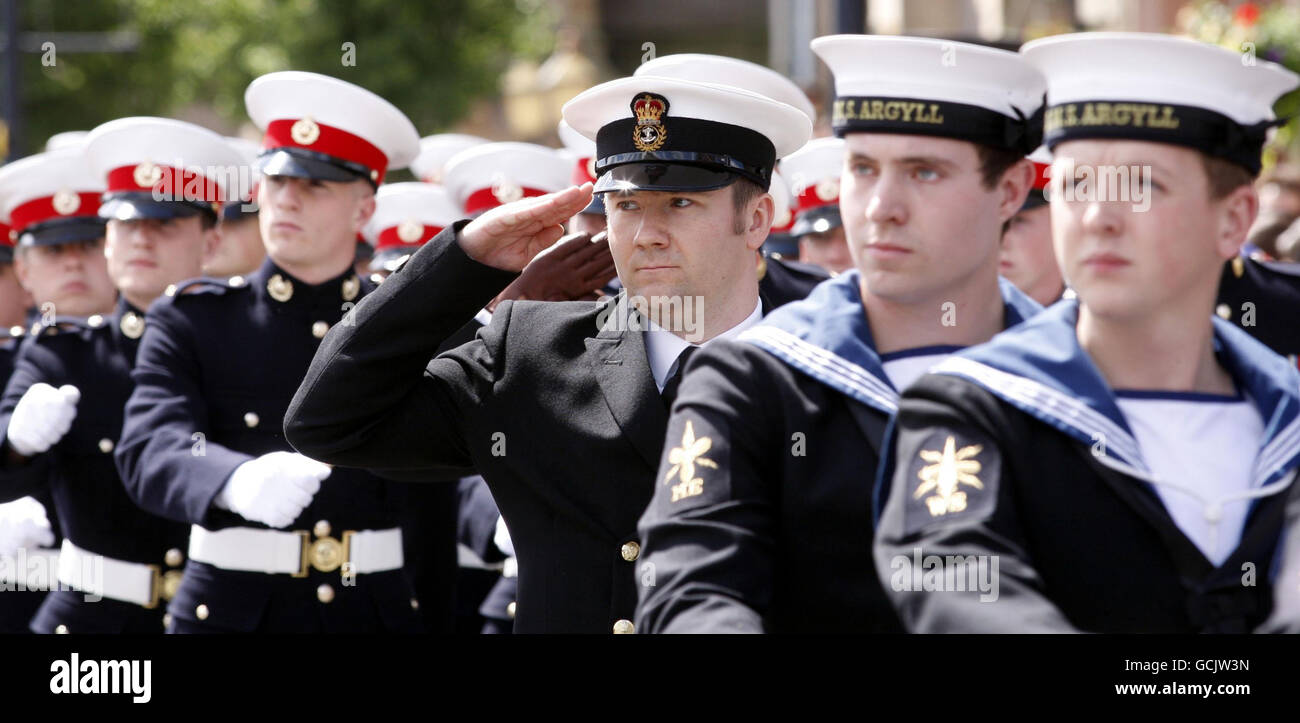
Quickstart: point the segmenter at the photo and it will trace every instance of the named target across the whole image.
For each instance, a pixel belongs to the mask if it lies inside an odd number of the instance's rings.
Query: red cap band
[[[1050,175],[1049,173],[1050,165],[1031,161],[1035,169],[1035,178],[1032,190],[1041,190],[1047,187],[1050,181]]]
[[[835,179],[834,194],[830,199],[823,198],[822,194],[829,195],[830,187],[819,184],[809,185],[800,193],[795,202],[793,212],[797,214],[814,208],[833,205],[837,205],[839,200],[839,192],[838,179]],[[818,191],[821,187],[821,194]]]
[[[595,183],[596,179],[594,171],[594,157],[586,157],[577,160],[572,170],[571,177],[571,182],[575,185],[580,186],[588,182]]]
[[[444,227],[425,225],[420,226],[420,234],[416,236],[410,232],[417,228],[413,225],[406,227],[400,225],[385,229],[378,235],[375,250],[377,252],[392,248],[406,247],[417,248],[431,239],[442,231]],[[404,230],[408,238],[415,239],[409,241],[401,237]]]
[[[470,194],[465,203],[465,213],[470,214],[489,209],[520,198],[542,196],[549,192],[533,188],[520,188],[522,195],[508,200],[503,200],[497,196],[498,190],[490,186],[476,191]]]
[[[389,160],[384,152],[361,137],[340,129],[316,122],[309,118],[276,120],[268,124],[262,146],[265,149],[292,147],[305,149],[363,166],[371,171],[371,180],[377,185],[383,182]]]
[[[216,181],[195,170],[178,168],[145,162],[139,164],[115,168],[108,173],[108,192],[153,192],[159,201],[195,201],[220,204],[224,196],[221,185]]]
[[[14,208],[10,215],[13,231],[19,235],[28,227],[51,219],[75,217],[96,216],[99,208],[101,195],[97,192],[61,192],[53,196],[49,196],[28,201]],[[7,226],[5,236],[9,235]]]

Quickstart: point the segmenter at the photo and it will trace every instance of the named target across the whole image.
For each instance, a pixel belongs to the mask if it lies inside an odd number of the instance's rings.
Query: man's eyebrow
[[[890,161],[892,162],[907,165],[929,165],[947,167],[954,167],[958,165],[955,161],[937,156],[915,155],[913,156],[906,156]],[[869,155],[859,152],[850,152],[849,157],[849,162],[861,162],[880,163],[881,161]]]

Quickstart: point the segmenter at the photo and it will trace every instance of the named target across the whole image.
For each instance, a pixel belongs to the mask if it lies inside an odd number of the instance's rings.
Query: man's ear
[[[769,235],[775,211],[773,196],[769,193],[764,193],[759,195],[750,215],[750,224],[747,230],[748,239],[747,246],[754,250],[758,250]]]
[[[1218,218],[1218,227],[1215,240],[1216,250],[1221,257],[1226,260],[1235,256],[1239,253],[1258,214],[1259,208],[1259,196],[1253,184],[1243,184],[1215,203],[1219,211]]]
[[[209,228],[201,229],[202,245],[201,268],[206,268],[215,258],[216,254],[221,242],[221,237],[220,222]]]
[[[998,184],[998,191],[1000,195],[999,220],[1004,224],[1019,212],[1032,187],[1036,171],[1031,161],[1027,159],[1022,159],[1004,172]]]
[[[354,234],[359,234],[363,228],[372,217],[376,209],[376,204],[374,191],[367,185],[362,182],[362,187],[357,192],[359,196],[358,202],[355,208],[353,220],[354,226],[353,230]]]

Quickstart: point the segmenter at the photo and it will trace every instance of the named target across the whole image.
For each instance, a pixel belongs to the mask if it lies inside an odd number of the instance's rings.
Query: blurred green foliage
[[[315,71],[351,81],[384,96],[408,114],[423,135],[444,130],[461,118],[475,99],[497,94],[500,75],[512,58],[540,59],[551,51],[555,36],[550,5],[539,0],[429,0],[397,3],[386,0],[29,0],[21,3],[22,30],[30,43],[40,46],[42,33],[133,31],[139,40],[131,52],[60,52],[56,43],[53,65],[43,65],[44,53],[23,54],[23,102],[28,152],[39,150],[45,138],[59,131],[90,128],[113,118],[131,115],[169,115],[181,110],[206,105],[233,129],[246,120],[242,96],[250,80],[270,71],[290,69]],[[356,65],[344,65],[349,42]]]

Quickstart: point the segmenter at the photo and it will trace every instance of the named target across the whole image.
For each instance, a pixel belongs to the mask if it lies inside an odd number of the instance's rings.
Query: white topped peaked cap
[[[363,235],[375,248],[376,254],[392,249],[405,249],[404,253],[426,242],[443,229],[464,216],[460,207],[443,187],[422,182],[403,182],[381,186],[375,194],[376,210],[362,231]]]
[[[12,226],[11,240],[17,240],[20,245],[51,245],[95,239],[103,235],[103,222],[97,214],[104,185],[103,177],[92,169],[79,148],[65,148],[54,151],[36,154],[0,167],[0,216],[6,224]]]
[[[299,71],[279,71],[255,78],[244,93],[248,115],[266,135],[263,144],[263,173],[275,175],[290,175],[340,181],[364,178],[377,185],[381,183],[387,170],[405,168],[419,153],[419,136],[413,124],[397,107],[374,93],[351,83],[325,75]]]
[[[455,155],[445,164],[444,185],[464,214],[475,215],[488,209],[526,197],[539,196],[569,187],[570,161],[554,149],[530,143],[497,142],[474,146]]]
[[[258,143],[241,137],[235,137],[227,136],[226,140],[232,147],[250,165],[254,164],[262,149]]]
[[[635,77],[648,75],[735,86],[793,106],[808,116],[811,122],[816,122],[816,111],[811,101],[801,88],[790,79],[774,70],[762,65],[748,61],[719,55],[684,53],[657,57],[640,65],[634,73]]]
[[[1078,33],[1048,37],[1028,43],[1020,50],[1025,59],[1048,77],[1048,109],[1045,125],[1048,146],[1073,138],[1122,138],[1166,142],[1196,148],[1258,172],[1263,143],[1275,117],[1272,107],[1279,97],[1300,85],[1300,76],[1275,63],[1259,59],[1247,64],[1237,51],[1189,39],[1153,33]]]
[[[427,136],[420,140],[420,150],[415,159],[410,162],[410,168],[415,175],[422,180],[429,183],[441,184],[446,163],[453,156],[465,149],[490,142],[486,139],[474,135],[453,133],[444,133]]]
[[[833,35],[812,39],[811,47],[833,72],[836,97],[831,120],[838,136],[848,132],[900,133],[952,137],[1027,154],[1039,144],[1041,119],[1034,117],[1041,111],[1046,84],[1042,74],[1016,53],[960,42],[927,38],[863,35]]]
[[[93,129],[87,137],[84,153],[93,170],[107,180],[104,201],[99,212],[102,217],[122,220],[184,216],[202,212],[217,213],[223,204],[239,200],[241,167],[248,163],[221,135],[197,125],[172,119],[148,117],[129,117],[108,122]]]
[[[63,148],[81,146],[89,131],[79,130],[56,133],[48,138],[45,145],[46,152],[57,150]]]
[[[563,106],[563,119],[583,136],[596,141],[597,192],[616,190],[708,190],[728,186],[738,176],[750,179],[766,191],[776,159],[795,151],[811,137],[812,124],[807,115],[795,107],[737,87],[645,75],[609,81],[581,93]]]
[[[769,193],[773,196],[774,210],[771,231],[775,233],[784,233],[794,224],[794,216],[792,210],[792,196],[790,188],[780,171],[773,171]]]
[[[839,209],[840,184],[846,151],[846,142],[839,138],[819,138],[811,141],[799,150],[782,160],[781,167],[790,184],[790,191],[795,200],[794,209],[796,221],[791,231],[792,235],[800,236],[811,232],[822,233],[843,224]]]
[[[588,138],[571,127],[565,120],[561,119],[557,125],[557,133],[564,147],[569,150],[577,157],[591,158],[596,154],[596,145],[594,139]]]

